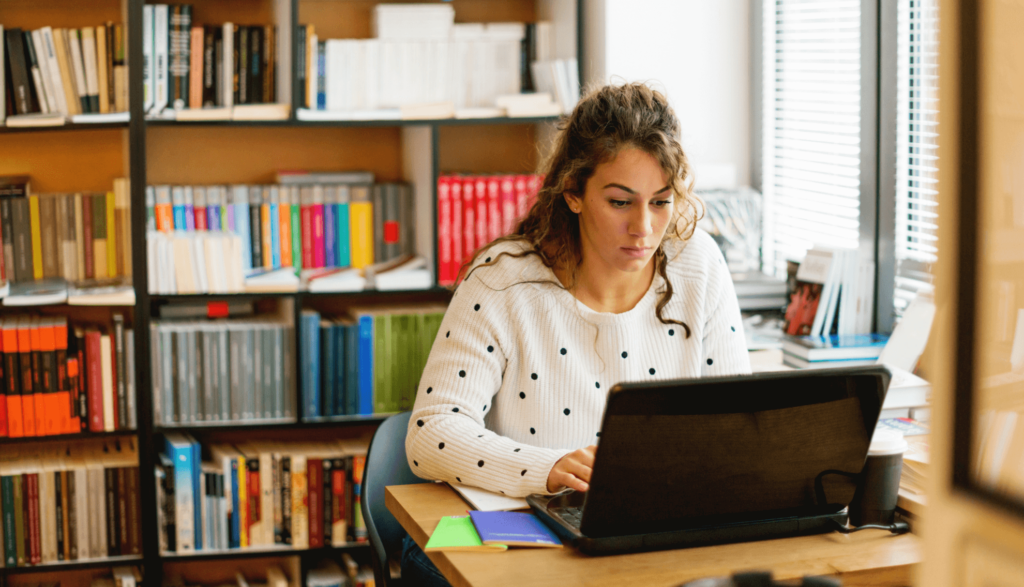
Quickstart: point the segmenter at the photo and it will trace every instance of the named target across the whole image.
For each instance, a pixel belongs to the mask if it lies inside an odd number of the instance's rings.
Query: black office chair
[[[371,557],[375,578],[375,584],[379,587],[396,587],[396,582],[390,579],[389,554],[399,555],[406,532],[387,509],[385,503],[385,486],[430,482],[416,476],[408,466],[405,448],[406,433],[411,412],[403,412],[387,418],[377,429],[372,439],[366,459],[361,495],[361,508],[373,552]]]

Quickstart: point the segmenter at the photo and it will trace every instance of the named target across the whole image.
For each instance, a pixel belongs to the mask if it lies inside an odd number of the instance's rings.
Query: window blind
[[[932,290],[931,267],[936,260],[938,211],[936,198],[937,166],[937,8],[935,0],[900,0],[897,21],[898,34],[897,47],[898,70],[897,77],[897,135],[895,253],[896,265],[894,295],[894,308],[898,318],[918,292]]]
[[[763,26],[763,160],[762,165],[765,218],[762,255],[764,271],[784,277],[787,259],[802,260],[807,250],[816,245],[857,249],[860,234],[861,0],[777,0],[765,3]]]

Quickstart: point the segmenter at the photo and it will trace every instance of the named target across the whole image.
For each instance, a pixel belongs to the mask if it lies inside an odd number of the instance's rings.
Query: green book
[[[388,318],[388,314],[379,314],[373,317],[374,327],[374,412],[379,414],[391,412],[389,384],[390,377],[387,371],[388,366],[386,362],[388,358],[387,334],[386,336]]]
[[[24,500],[28,498],[24,493],[23,481],[25,476],[20,474],[13,476],[13,502],[14,508],[16,553],[17,557],[17,566],[25,566],[28,562],[28,554],[25,548],[25,540],[28,533],[25,516],[25,504]]]
[[[507,550],[508,546],[499,544],[484,545],[481,540],[473,523],[469,516],[446,516],[441,519],[424,548],[425,551],[456,551],[503,552]]]
[[[17,543],[15,523],[14,502],[14,478],[11,476],[0,477],[0,499],[2,499],[2,514],[4,553],[5,567],[15,567],[17,563]]]
[[[290,207],[291,220],[292,258],[292,267],[298,269],[302,269],[302,239],[300,213],[300,206],[298,203],[298,189],[295,188],[292,198],[292,203]]]

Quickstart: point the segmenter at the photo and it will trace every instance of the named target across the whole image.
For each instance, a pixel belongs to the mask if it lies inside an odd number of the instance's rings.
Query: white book
[[[58,107],[57,111],[66,116],[71,113],[71,107],[67,104],[67,100],[53,38],[53,33],[52,28],[47,26],[39,30],[43,44],[43,57],[47,62],[47,71],[51,80],[51,85],[54,89],[56,102]]]
[[[153,61],[154,51],[154,5],[148,4],[143,5],[143,74],[144,96],[144,112],[148,112],[153,107],[155,91],[154,92],[155,74],[155,70]]]
[[[104,468],[102,462],[97,462],[91,467],[87,468],[89,495],[91,499],[89,510],[89,524],[92,530],[90,535],[91,553],[91,558],[103,558],[107,556],[107,516],[106,509]]]
[[[345,110],[343,93],[345,68],[344,57],[344,40],[332,39],[325,42],[325,76],[326,110],[331,111]]]
[[[229,109],[233,104],[234,82],[234,54],[233,37],[234,27],[233,23],[228,22],[223,25],[222,40],[223,52],[222,73],[223,77],[222,84],[223,93],[222,100],[222,105]]]
[[[198,293],[209,293],[209,282],[206,269],[206,261],[204,251],[201,245],[201,236],[197,236],[189,239],[189,247],[192,258],[192,269],[194,278],[196,281]]]
[[[87,85],[79,31],[78,29],[65,29],[72,62],[72,68],[76,92],[82,107],[82,112],[91,112],[91,109],[88,98],[89,93]]]
[[[114,388],[110,339],[110,335],[101,335],[101,376],[103,395],[104,425],[104,431],[109,432],[114,431]]]
[[[154,8],[154,26],[153,30],[154,40],[154,62],[155,66],[154,83],[154,100],[152,111],[158,113],[167,108],[168,90],[168,24],[168,4],[156,4]]]
[[[29,66],[29,73],[35,88],[35,92],[41,113],[48,114],[52,112],[50,108],[45,86],[42,80],[42,74],[38,65],[31,66],[29,54],[28,53],[29,49],[35,52],[34,46],[30,48],[27,47],[23,49],[26,59],[26,66]]]
[[[320,109],[318,103],[317,91],[318,83],[318,36],[314,34],[308,37],[309,50],[308,51],[309,58],[307,78],[307,89],[309,100],[310,108],[314,110]],[[325,76],[326,74],[326,65],[325,67]]]
[[[38,498],[41,507],[38,507],[41,563],[51,563],[57,560],[56,520],[55,509],[49,504],[54,504],[55,492],[53,470],[46,465],[38,471]]]
[[[95,33],[92,28],[86,27],[81,30],[82,54],[84,65],[87,89],[91,107],[93,112],[98,112],[99,88],[99,84],[97,70],[97,55]]]
[[[65,114],[61,109],[56,94],[56,88],[54,88],[52,75],[50,71],[50,62],[46,55],[46,49],[41,30],[36,29],[30,32],[39,68],[41,82],[45,90],[48,112]]]
[[[362,78],[365,85],[363,109],[372,110],[380,107],[380,82],[381,78],[380,69],[380,43],[377,39],[362,40],[363,52],[363,73]]]
[[[77,520],[77,538],[78,558],[83,559],[88,558],[91,551],[88,512],[89,508],[88,503],[88,493],[87,470],[84,468],[78,468],[73,471],[69,471],[69,475],[74,475],[75,485],[75,504]]]

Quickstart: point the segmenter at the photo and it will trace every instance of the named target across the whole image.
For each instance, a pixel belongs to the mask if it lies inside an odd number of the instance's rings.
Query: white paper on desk
[[[448,484],[459,493],[472,507],[478,511],[507,511],[521,509],[529,509],[530,507],[526,500],[521,498],[515,498],[502,495],[482,489],[454,483]]]

